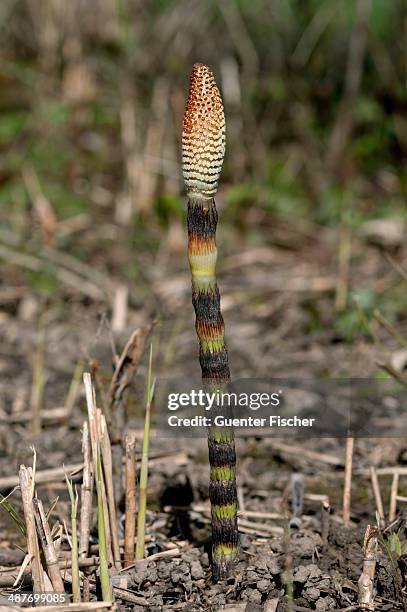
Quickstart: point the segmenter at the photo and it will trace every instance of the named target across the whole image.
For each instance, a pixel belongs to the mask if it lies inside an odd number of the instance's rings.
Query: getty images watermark
[[[188,378],[160,380],[157,384],[154,415],[158,437],[206,437],[209,428],[234,428],[236,436],[317,437],[407,437],[407,389],[393,380],[357,379],[238,379],[224,388],[216,390],[202,388],[202,382]]]
[[[199,407],[206,411],[215,410],[219,413],[214,416],[206,416],[197,414],[191,417],[186,416],[170,415],[167,420],[169,427],[176,427],[192,428],[201,427],[231,427],[235,428],[260,427],[312,427],[316,420],[315,418],[302,418],[295,416],[285,418],[277,414],[271,414],[261,417],[249,415],[237,417],[227,413],[232,409],[240,409],[245,408],[254,411],[264,408],[280,407],[282,390],[273,393],[261,392],[231,392],[218,390],[214,392],[208,392],[202,389],[197,390],[193,389],[188,392],[168,394],[168,410],[176,411],[184,407]],[[227,409],[224,413],[222,409]]]

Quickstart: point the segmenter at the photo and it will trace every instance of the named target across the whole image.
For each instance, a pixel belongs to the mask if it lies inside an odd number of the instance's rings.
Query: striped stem
[[[188,197],[188,254],[192,280],[192,300],[196,317],[196,330],[199,341],[199,357],[204,387],[209,391],[226,391],[230,380],[230,376],[224,330],[224,323],[220,306],[220,295],[216,280],[216,262],[217,258],[216,233],[218,218],[214,197],[222,165],[225,147],[225,122],[221,97],[209,67],[196,63],[191,74],[189,96],[184,118],[183,141],[183,171]],[[209,494],[211,503],[212,527],[212,571],[215,581],[227,577],[236,558],[238,537],[237,524],[236,460],[233,430],[228,428],[209,428],[208,435],[210,474]]]

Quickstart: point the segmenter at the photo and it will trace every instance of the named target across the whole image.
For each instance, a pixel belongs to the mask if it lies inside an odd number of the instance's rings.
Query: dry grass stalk
[[[78,544],[77,531],[77,516],[78,494],[76,488],[74,493],[72,484],[66,476],[66,481],[68,488],[71,504],[71,538],[72,542],[71,547],[71,566],[72,584],[73,602],[80,602],[81,600],[80,586],[79,567]]]
[[[27,568],[29,561],[29,555],[26,556],[19,572],[18,578],[16,580],[15,571],[9,574],[5,573],[3,576],[0,572],[0,588],[5,588],[25,584],[32,584],[32,574],[31,569]],[[82,569],[97,568],[99,564],[99,558],[97,556],[79,560],[78,566]],[[69,552],[70,558],[66,559],[63,558],[58,561],[59,569],[62,570],[72,569],[72,555],[71,551],[64,551]],[[72,576],[66,578],[68,582],[72,582]]]
[[[121,137],[124,161],[125,161],[127,189],[127,197],[117,204],[115,217],[117,222],[123,225],[128,224],[130,220],[136,205],[139,179],[141,170],[141,160],[137,148],[138,141],[136,127],[136,118],[134,104],[135,97],[133,91],[129,91],[130,87],[127,87],[125,92],[123,92],[123,99],[120,110]]]
[[[100,576],[102,588],[103,601],[111,601],[113,597],[108,567],[109,562],[113,560],[110,544],[109,515],[107,503],[106,493],[101,464],[100,441],[100,435],[101,429],[99,423],[101,416],[101,412],[96,407],[96,402],[95,393],[90,374],[86,372],[83,376],[84,381],[87,404],[90,437],[97,493],[98,507],[98,526],[100,569]]]
[[[125,442],[125,523],[124,566],[128,566],[133,563],[134,559],[135,549],[134,543],[135,539],[136,511],[136,435],[133,431],[126,435]]]
[[[345,527],[349,528],[350,524],[350,506],[351,496],[352,474],[353,455],[354,445],[354,438],[349,436],[346,440],[345,461],[344,485],[343,498],[343,520]]]
[[[167,80],[162,77],[158,77],[155,81],[151,104],[150,120],[147,131],[144,150],[141,165],[141,170],[138,183],[137,201],[138,205],[138,212],[144,215],[151,214],[154,203],[154,197],[157,190],[158,174],[155,168],[155,160],[160,158],[162,149],[162,143],[167,121],[166,120],[166,115],[169,104],[169,89]]]
[[[98,504],[98,526],[99,548],[99,555],[100,577],[103,601],[111,601],[113,598],[112,587],[109,574],[108,565],[109,561],[108,556],[109,547],[106,534],[108,521],[106,523],[105,519],[108,515],[105,501],[105,497],[103,489],[103,481],[99,445],[97,445],[97,460],[96,481]]]
[[[150,352],[147,387],[147,398],[143,439],[140,472],[139,497],[139,502],[137,528],[136,559],[139,560],[144,558],[145,552],[144,548],[145,544],[145,530],[146,514],[147,496],[148,474],[149,449],[150,441],[150,412],[154,389],[154,383],[152,383],[152,345],[150,345]]]
[[[113,565],[112,539],[111,534],[108,502],[106,489],[106,485],[103,471],[102,466],[102,462],[100,446],[100,438],[98,433],[97,446],[97,452],[99,453],[98,460],[100,463],[101,474],[100,479],[100,486],[101,500],[103,511],[104,523],[103,521],[104,537],[106,544],[106,553],[108,561],[109,566]],[[101,414],[100,410],[98,408],[98,420]],[[99,511],[99,505],[98,507],[98,513]],[[99,430],[99,424],[98,427]]]
[[[363,549],[364,553],[363,566],[363,570],[358,582],[359,592],[359,609],[373,611],[374,609],[374,580],[376,560],[378,544],[377,535],[377,528],[370,525],[368,525],[366,529]]]
[[[121,284],[117,286],[115,291],[113,300],[112,319],[111,327],[113,332],[119,334],[125,331],[127,318],[128,314],[128,289],[126,285]]]
[[[302,458],[311,462],[321,463],[338,467],[343,466],[343,460],[340,458],[330,454],[313,451],[302,446],[300,452]],[[292,455],[298,455],[299,451],[299,447],[296,445],[290,444],[273,439],[272,444],[273,449],[283,454]]]
[[[105,486],[106,490],[106,499],[107,503],[111,537],[113,558],[116,569],[121,569],[120,551],[116,510],[116,505],[114,496],[111,447],[107,427],[105,416],[101,412],[98,416],[99,436]]]
[[[181,556],[181,550],[179,547],[175,547],[175,548],[152,554],[148,556],[148,562],[159,560],[165,558],[175,558]],[[124,571],[136,566],[140,562],[144,561],[144,559],[139,559],[129,565],[124,567],[122,571]]]
[[[97,567],[99,564],[99,557],[95,556],[91,556],[93,557],[79,559],[79,560],[78,564],[79,568],[86,568]],[[61,569],[71,569],[72,567],[72,561],[68,559],[66,560],[59,561],[59,565]]]
[[[349,229],[343,222],[340,230],[338,254],[338,273],[335,300],[335,309],[340,312],[346,308],[348,296],[351,250],[351,234]]]
[[[34,485],[32,469],[21,465],[19,472],[19,478],[26,528],[27,548],[31,561],[31,567],[33,583],[33,588],[34,592],[42,592],[45,590],[43,574],[43,570],[40,559],[38,542],[33,511],[33,491]]]
[[[82,444],[82,451],[84,459],[83,479],[81,487],[81,510],[79,536],[79,557],[84,558],[88,555],[89,538],[92,520],[92,507],[93,485],[93,466],[91,458],[91,448],[88,423],[86,421],[83,423]]]
[[[43,330],[41,330],[38,345],[33,358],[32,373],[32,379],[31,398],[30,402],[31,406],[31,414],[32,418],[31,425],[33,435],[36,436],[40,434],[41,430],[41,413],[43,400],[44,382],[44,345],[45,335]]]
[[[40,540],[47,566],[49,576],[55,593],[64,593],[65,591],[57,558],[57,554],[54,545],[47,519],[44,511],[42,502],[36,498],[33,498],[33,503],[35,519]]]
[[[68,392],[68,394],[65,403],[65,408],[69,414],[72,412],[74,406],[77,399],[84,367],[82,362],[78,362],[75,369]]]
[[[40,223],[43,242],[46,244],[51,245],[54,241],[55,233],[57,224],[57,220],[53,209],[49,201],[45,196],[43,192],[37,175],[34,169],[30,166],[24,166],[22,169],[23,180],[27,191],[32,202]]]
[[[74,464],[69,464],[63,467],[54,468],[38,471],[36,473],[36,485],[40,484],[56,482],[65,478],[66,473],[71,478],[83,470],[83,463],[76,463]],[[19,484],[19,476],[7,476],[9,477],[0,478],[0,490],[11,489]]]
[[[71,410],[64,406],[53,408],[40,410],[41,425],[57,425],[68,421],[71,415]],[[14,424],[25,423],[32,420],[32,414],[21,413],[17,412],[6,415],[1,414],[1,420],[11,425]]]
[[[89,426],[89,430],[92,454],[93,468],[94,473],[96,474],[97,462],[97,434],[98,430],[97,423],[97,413],[95,393],[90,373],[86,372],[83,375],[83,380],[85,388]]]
[[[154,322],[143,328],[134,331],[127,342],[117,363],[111,382],[109,390],[109,407],[113,422],[112,440],[120,439],[119,432],[124,421],[123,414],[123,401],[126,390],[133,379],[145,347],[146,340],[152,330]]]
[[[330,527],[330,506],[329,501],[323,501],[321,504],[321,536],[323,544],[323,549],[326,550],[328,546],[328,542]]]
[[[379,517],[380,527],[384,527],[385,523],[385,518],[382,499],[378,478],[375,468],[371,465],[370,470],[371,482],[374,495],[375,499],[376,507]]]
[[[396,517],[397,509],[398,486],[399,478],[399,473],[394,473],[393,476],[390,495],[389,514],[389,521],[390,523],[394,521]]]

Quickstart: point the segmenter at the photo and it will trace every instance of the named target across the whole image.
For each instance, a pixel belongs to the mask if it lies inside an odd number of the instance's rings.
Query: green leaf
[[[401,554],[401,545],[399,537],[396,533],[391,533],[389,537],[388,538],[388,542],[389,550],[393,557],[397,559],[400,558]]]
[[[4,497],[0,492],[0,508],[4,510],[11,518],[19,529],[23,536],[27,535],[26,534],[26,530],[24,521],[18,512],[14,509],[13,505],[9,502],[7,497]]]

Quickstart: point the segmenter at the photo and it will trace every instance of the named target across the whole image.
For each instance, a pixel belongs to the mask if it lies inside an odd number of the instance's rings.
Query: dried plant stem
[[[390,496],[389,513],[389,521],[390,523],[396,519],[397,505],[398,491],[399,473],[393,474]]]
[[[99,419],[99,435],[105,485],[109,519],[113,558],[116,569],[121,569],[120,551],[118,530],[117,523],[116,508],[113,485],[112,459],[111,448],[105,417],[102,413]]]
[[[378,513],[380,525],[383,528],[385,523],[385,518],[382,499],[378,478],[375,468],[372,465],[370,468],[370,474],[372,487],[375,499],[376,507]]]
[[[64,467],[53,468],[39,471],[36,472],[36,484],[50,483],[65,479],[65,473],[68,473],[71,477],[75,474],[81,471],[83,467],[83,463],[77,463],[73,464],[69,464]],[[19,483],[19,476],[7,476],[9,477],[0,478],[0,490],[9,489],[18,485]]]
[[[71,565],[72,585],[73,603],[81,602],[79,567],[78,547],[77,528],[77,517],[78,495],[76,489],[74,494],[72,482],[66,477],[66,481],[69,493],[71,504],[71,539],[72,543],[71,550]]]
[[[34,513],[37,526],[37,531],[40,537],[40,540],[48,570],[48,574],[50,578],[54,592],[59,593],[64,593],[65,591],[57,558],[57,554],[54,545],[47,519],[44,511],[42,502],[35,497],[33,500]]]
[[[91,448],[88,423],[86,421],[83,423],[82,444],[82,449],[84,460],[83,479],[81,487],[81,511],[80,518],[79,541],[79,554],[80,558],[86,558],[88,553],[90,529],[91,529],[93,484],[93,465],[91,459]]]
[[[147,497],[148,475],[149,446],[150,442],[150,413],[152,397],[152,343],[150,346],[150,352],[147,387],[147,398],[145,416],[142,451],[140,470],[139,497],[138,511],[137,530],[136,557],[137,560],[143,559],[145,555],[145,531],[146,515]]]
[[[294,612],[294,596],[293,569],[293,559],[292,555],[290,551],[290,530],[287,523],[284,527],[283,538],[284,547],[285,553],[285,565],[283,577],[286,595],[286,604],[288,612]]]
[[[95,393],[90,373],[86,372],[83,375],[83,380],[85,388],[88,416],[90,438],[94,472],[96,475],[97,461],[97,425],[96,402]]]
[[[101,484],[101,496],[103,509],[104,521],[104,530],[106,545],[106,552],[109,566],[114,564],[113,563],[112,542],[110,526],[109,510],[107,497],[106,486],[103,471],[102,469]],[[100,439],[98,439],[97,446],[99,454],[100,452]]]
[[[350,506],[351,496],[352,474],[353,455],[354,445],[354,438],[349,436],[346,440],[345,461],[344,485],[343,498],[343,520],[345,527],[349,528],[350,524]]]
[[[100,423],[102,415],[101,411],[96,406],[95,390],[89,373],[84,373],[83,377],[85,386],[88,414],[89,428],[93,462],[93,469],[95,474],[97,474],[98,464],[100,457],[101,432]],[[111,549],[110,523],[108,519],[104,524],[104,534],[107,550],[107,555],[109,562],[113,562],[113,557]],[[103,508],[104,516],[108,518],[109,516],[105,484],[102,473],[100,484],[100,502]],[[98,501],[99,504],[99,496]]]
[[[140,329],[136,329],[131,335],[122,352],[117,362],[110,386],[109,390],[108,399],[112,424],[112,431],[111,433],[113,442],[120,439],[119,432],[124,423],[124,400],[126,391],[134,377],[141,357],[145,347],[146,340],[152,329],[154,323],[150,323],[145,327]]]
[[[98,446],[97,451],[97,462],[96,481],[98,504],[98,526],[99,548],[99,555],[100,577],[103,601],[109,601],[113,600],[113,596],[108,567],[108,560],[105,518],[106,514],[103,502],[103,491],[102,472],[100,458],[100,451]]]
[[[40,330],[40,336],[38,346],[33,358],[33,363],[32,370],[33,374],[32,378],[31,399],[31,411],[32,421],[31,423],[33,436],[37,436],[41,431],[41,412],[43,399],[44,383],[44,341],[45,337],[44,330]]]
[[[321,536],[323,544],[323,550],[326,550],[328,546],[329,535],[330,529],[330,505],[329,501],[325,500],[325,501],[321,502]]]
[[[43,570],[40,559],[38,541],[35,526],[35,522],[33,510],[33,472],[31,468],[27,468],[21,464],[19,472],[19,478],[26,528],[27,548],[30,558],[34,592],[41,592],[45,590],[43,574]]]
[[[75,369],[70,385],[65,403],[65,407],[68,413],[71,412],[75,404],[78,394],[80,383],[82,376],[84,367],[82,362],[78,362]]]
[[[364,553],[363,566],[363,570],[358,582],[359,592],[359,609],[373,611],[374,609],[374,579],[378,544],[377,535],[377,528],[370,525],[368,525],[365,532],[364,545],[363,549]]]
[[[340,230],[338,256],[338,274],[335,299],[335,307],[337,311],[343,311],[346,307],[348,296],[349,277],[351,253],[351,237],[350,230],[343,222]]]
[[[134,558],[135,548],[134,544],[135,538],[136,512],[136,436],[134,432],[131,432],[126,435],[125,442],[125,523],[124,566],[126,567],[134,562]]]
[[[107,535],[109,523],[105,488],[103,480],[101,464],[99,434],[100,430],[99,423],[101,417],[101,413],[96,407],[95,391],[90,374],[86,372],[83,376],[86,396],[88,414],[90,438],[93,461],[93,467],[95,476],[97,496],[98,526],[100,576],[102,591],[102,596],[104,601],[110,601],[114,598],[108,568],[109,556],[111,556],[111,552],[109,552],[109,535]]]

